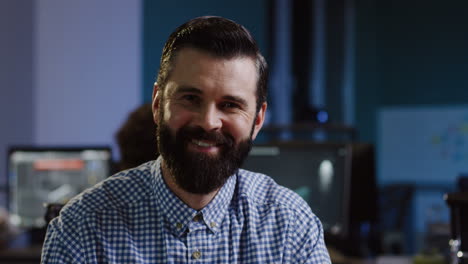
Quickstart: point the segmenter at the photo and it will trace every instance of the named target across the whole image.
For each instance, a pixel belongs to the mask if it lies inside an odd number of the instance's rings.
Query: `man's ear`
[[[254,140],[263,125],[265,119],[265,115],[267,107],[267,103],[265,101],[260,108],[254,121],[254,129],[252,135],[252,140]]]
[[[161,93],[160,93],[158,84],[155,82],[153,87],[152,100],[152,105],[153,119],[156,124],[158,124],[159,115],[158,112],[160,101]]]

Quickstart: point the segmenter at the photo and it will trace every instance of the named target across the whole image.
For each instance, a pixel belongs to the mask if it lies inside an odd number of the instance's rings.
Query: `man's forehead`
[[[220,89],[216,89],[213,91],[205,91],[204,89],[196,87],[197,86],[179,84],[173,81],[169,85],[170,89],[166,89],[167,94],[181,94],[186,93],[195,94],[201,96],[206,96],[215,94],[224,99],[242,102],[240,103],[248,105],[248,101],[246,97],[250,97],[250,95],[246,95],[239,91],[235,89],[229,90],[228,91]]]
[[[204,55],[209,56],[213,58],[224,60],[229,60],[241,58],[248,58],[252,60],[252,61],[256,61],[256,56],[252,55],[244,54],[241,52],[226,52],[223,54],[218,54],[214,52],[207,50],[191,46],[183,46],[178,49],[178,50],[174,52],[172,61],[173,60],[174,62],[180,55],[180,54],[193,52]]]
[[[216,57],[206,52],[195,49],[185,48],[179,52],[178,58],[174,61],[173,66],[167,80],[167,86],[178,89],[197,88],[201,90],[208,84],[213,84],[209,82],[218,82],[219,87],[227,88],[231,88],[230,90],[235,93],[237,89],[244,90],[241,88],[249,87],[253,88],[254,92],[256,91],[259,76],[255,62],[251,57],[239,56],[228,58]]]
[[[172,60],[172,65],[171,69],[172,73],[179,66],[187,66],[186,61],[190,58],[197,58],[196,62],[212,61],[225,62],[234,61],[238,60],[242,60],[252,65],[255,69],[255,73],[257,73],[257,61],[255,57],[242,54],[222,55],[217,55],[211,52],[204,50],[192,47],[184,47],[176,52]]]

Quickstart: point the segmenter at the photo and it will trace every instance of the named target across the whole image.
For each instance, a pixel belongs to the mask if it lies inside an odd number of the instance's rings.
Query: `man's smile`
[[[219,144],[218,142],[212,141],[193,139],[189,141],[189,150],[197,152],[199,152],[213,155],[217,154],[216,155],[220,152],[220,147],[224,144]]]
[[[193,139],[191,142],[196,145],[202,147],[214,147],[218,145],[215,143],[210,142],[206,141],[197,140]]]

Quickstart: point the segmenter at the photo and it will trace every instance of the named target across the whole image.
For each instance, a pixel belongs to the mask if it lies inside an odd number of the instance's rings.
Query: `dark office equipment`
[[[468,192],[458,192],[454,193],[450,193],[445,195],[445,199],[450,208],[451,234],[451,239],[449,243],[451,251],[451,264],[468,264]]]
[[[95,146],[91,147],[10,147],[8,158],[8,201],[12,224],[28,229],[40,229],[45,227],[46,223],[45,217],[47,204],[63,204],[76,195],[109,176],[111,163],[111,151],[109,147]]]
[[[256,142],[261,142],[261,144],[266,144],[270,142],[283,141],[288,141],[291,139],[303,141],[326,142],[331,142],[350,143],[355,141],[357,137],[357,132],[355,128],[349,126],[327,122],[322,123],[318,122],[305,121],[305,122],[298,123],[291,125],[272,125],[263,127]]]
[[[458,191],[463,192],[468,192],[468,175],[466,174],[461,174],[463,175],[459,175],[459,177],[457,179],[457,185]]]
[[[375,174],[374,150],[372,145],[366,144],[295,142],[278,142],[269,144],[255,145],[245,163],[243,168],[269,175],[280,184],[294,190],[308,202],[315,214],[319,216],[323,224],[325,232],[325,237],[327,244],[334,246],[348,255],[362,256],[366,254],[369,249],[367,243],[362,241],[369,239],[372,227],[377,219],[377,192]]]
[[[415,185],[402,183],[400,184],[391,184],[381,187],[379,197],[380,218],[379,219],[379,230],[382,240],[382,253],[388,255],[401,255],[408,254],[407,250],[409,246],[408,243],[408,236],[411,236],[411,226],[410,222],[411,216],[411,205],[415,189]]]

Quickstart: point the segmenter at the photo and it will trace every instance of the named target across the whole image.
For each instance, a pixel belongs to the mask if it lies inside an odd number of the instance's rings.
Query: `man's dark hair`
[[[145,162],[156,159],[159,156],[156,137],[154,134],[157,127],[153,119],[151,104],[147,103],[139,107],[129,114],[127,119],[120,128],[115,135],[120,151],[120,159],[116,169],[119,171],[135,167]]]
[[[184,48],[193,48],[205,52],[216,57],[228,59],[239,57],[247,57],[251,58],[255,61],[258,72],[257,93],[257,112],[264,101],[266,101],[267,91],[268,67],[266,62],[259,50],[256,42],[248,30],[244,27],[231,20],[221,17],[205,16],[193,19],[178,27],[169,37],[165,45],[163,50],[157,82],[159,86],[159,89],[163,90],[170,75],[173,69],[175,58],[180,50]]]

